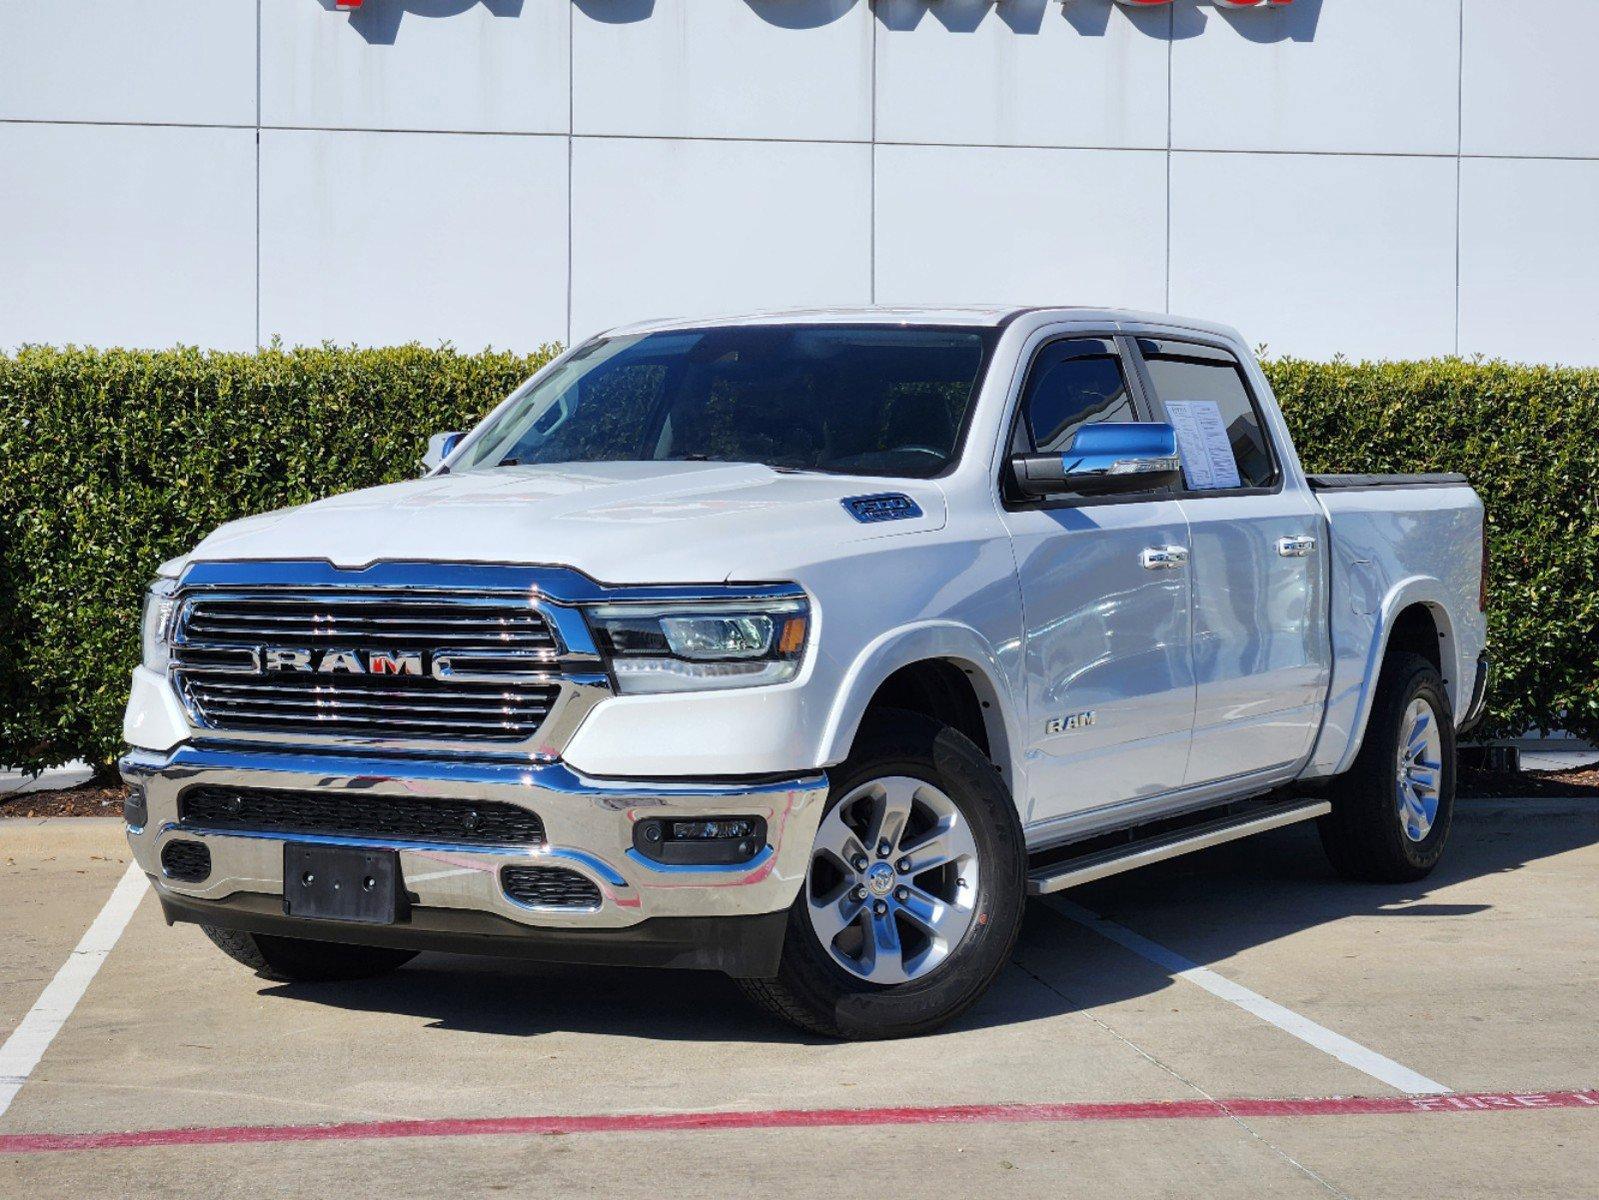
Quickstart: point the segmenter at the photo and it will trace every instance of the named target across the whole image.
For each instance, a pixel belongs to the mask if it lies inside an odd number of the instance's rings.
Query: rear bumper
[[[184,745],[168,753],[131,752],[120,763],[126,781],[144,788],[143,822],[127,828],[133,855],[154,883],[169,919],[334,941],[603,962],[712,967],[735,973],[770,974],[750,967],[774,965],[785,911],[799,890],[828,789],[822,773],[760,782],[595,780],[558,763],[493,763]],[[182,821],[178,798],[188,788],[204,785],[403,797],[506,802],[537,812],[546,833],[540,845],[489,845],[207,828]],[[396,850],[411,909],[399,924],[383,926],[308,921],[283,915],[283,863],[285,842],[356,845]],[[633,825],[642,818],[736,816],[764,817],[768,844],[747,861],[734,865],[668,867],[634,850]],[[545,865],[572,871],[596,885],[600,903],[590,908],[537,907],[514,900],[501,887],[502,866]],[[199,841],[210,851],[210,873],[193,882],[170,878],[162,867],[162,849],[173,840]]]

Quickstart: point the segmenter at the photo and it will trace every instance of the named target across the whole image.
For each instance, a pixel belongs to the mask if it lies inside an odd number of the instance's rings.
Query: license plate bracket
[[[293,843],[284,844],[284,914],[302,918],[370,924],[394,924],[406,916],[406,896],[403,887],[398,852],[394,850]]]

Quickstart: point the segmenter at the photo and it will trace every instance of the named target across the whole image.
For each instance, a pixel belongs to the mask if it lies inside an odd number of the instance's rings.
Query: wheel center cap
[[[867,869],[865,881],[870,891],[876,896],[886,896],[894,887],[895,874],[891,864],[879,860]]]

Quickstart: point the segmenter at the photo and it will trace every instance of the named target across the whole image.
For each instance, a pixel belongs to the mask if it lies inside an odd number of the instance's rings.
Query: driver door
[[[1003,518],[1013,541],[1023,602],[1027,701],[1026,748],[1029,788],[1025,811],[1029,825],[1046,823],[1086,810],[1181,788],[1193,730],[1195,691],[1190,625],[1189,528],[1182,507],[1170,490],[1110,497],[1064,497],[1030,501],[1004,495]],[[1008,453],[1048,453],[1068,447],[1079,428],[1092,422],[1152,420],[1122,339],[1070,337],[1046,342],[1035,351],[1020,397]]]

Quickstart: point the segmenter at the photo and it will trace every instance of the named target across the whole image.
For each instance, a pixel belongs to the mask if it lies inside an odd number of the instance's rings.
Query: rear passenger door
[[[1012,539],[1023,600],[1027,696],[1028,822],[1044,825],[1083,810],[1176,789],[1183,780],[1193,713],[1189,585],[1182,563],[1189,547],[1186,521],[1172,489],[1112,497],[1064,497],[1028,501],[1011,492],[1008,469],[1000,485],[1003,517]],[[1133,422],[1151,419],[1123,338],[1069,336],[1042,343],[1032,354],[1011,428],[1006,454],[1064,452],[1083,425],[1100,422]]]
[[[1226,345],[1164,338],[1139,338],[1136,342],[1142,374],[1157,410],[1178,429],[1185,484],[1180,503],[1190,530],[1196,706],[1192,749],[1185,777],[1186,787],[1288,768],[1308,752],[1320,720],[1330,668],[1326,626],[1326,546],[1319,507],[1305,488],[1290,486],[1249,374]]]

